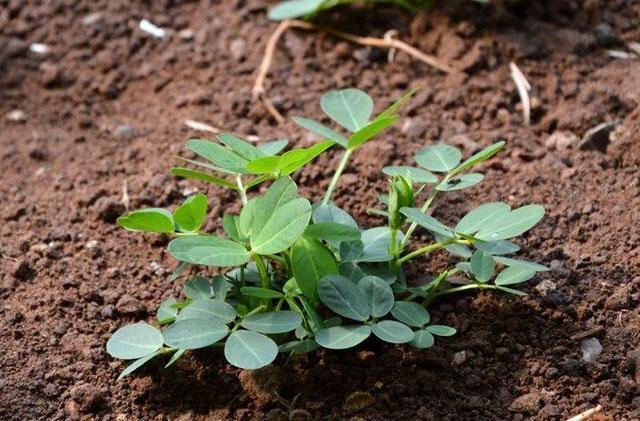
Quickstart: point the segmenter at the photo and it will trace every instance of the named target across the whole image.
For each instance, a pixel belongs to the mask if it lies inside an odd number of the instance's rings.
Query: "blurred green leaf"
[[[175,231],[175,227],[172,214],[165,209],[157,208],[147,208],[145,209],[137,210],[130,213],[117,219],[117,223],[127,230],[136,231],[158,233],[172,233]]]

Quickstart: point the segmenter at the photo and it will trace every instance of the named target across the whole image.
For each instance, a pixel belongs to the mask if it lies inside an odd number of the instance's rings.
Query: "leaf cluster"
[[[321,109],[339,128],[309,118],[295,117],[296,124],[321,136],[323,140],[310,147],[283,151],[287,144],[282,140],[256,145],[231,135],[220,135],[216,142],[194,138],[186,143],[188,149],[207,161],[188,161],[200,169],[173,168],[175,175],[202,180],[237,191],[243,206],[240,214],[225,214],[222,219],[223,235],[204,232],[208,198],[201,193],[190,197],[174,210],[152,208],[137,210],[118,219],[118,223],[128,230],[170,235],[169,253],[180,262],[180,274],[188,265],[197,273],[184,284],[182,297],[169,298],[159,306],[154,323],[126,325],[115,332],[107,344],[107,351],[116,358],[133,361],[120,376],[127,375],[155,357],[171,354],[166,366],[173,364],[189,350],[221,347],[228,362],[242,369],[257,369],[273,362],[280,353],[301,354],[322,348],[333,349],[353,348],[371,337],[393,344],[406,344],[418,348],[430,348],[437,336],[450,336],[456,333],[455,328],[431,323],[427,307],[438,296],[473,289],[487,289],[522,295],[514,286],[525,282],[547,267],[510,256],[521,248],[511,239],[527,232],[541,220],[545,210],[534,203],[516,208],[502,202],[487,203],[471,209],[452,227],[431,216],[434,203],[440,194],[472,188],[485,177],[473,169],[503,149],[506,143],[500,140],[464,160],[460,150],[445,144],[430,145],[417,152],[414,165],[384,167],[383,173],[389,177],[388,192],[380,196],[382,207],[371,211],[386,218],[384,226],[360,227],[354,218],[331,201],[332,193],[351,155],[362,145],[398,121],[397,111],[414,93],[410,92],[373,117],[374,102],[366,93],[352,88],[326,93],[321,100]],[[334,146],[342,151],[342,158],[322,200],[314,203],[301,195],[291,175]],[[404,268],[411,260],[444,249],[456,258],[454,263],[422,286],[406,280]],[[411,238],[416,229],[422,229],[433,240],[424,245],[412,245]],[[271,180],[264,194],[249,194],[249,188]],[[211,278],[200,275],[200,267],[217,267],[218,274]]]

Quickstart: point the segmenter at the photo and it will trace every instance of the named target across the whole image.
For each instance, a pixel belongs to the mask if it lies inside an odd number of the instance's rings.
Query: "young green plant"
[[[167,251],[181,263],[174,280],[189,266],[195,274],[184,284],[182,297],[170,297],[160,304],[152,324],[141,322],[119,328],[107,343],[107,352],[116,358],[132,361],[119,377],[127,375],[153,359],[167,354],[167,368],[189,351],[204,348],[222,348],[227,362],[242,369],[256,369],[272,363],[280,353],[295,355],[313,351],[318,348],[343,349],[356,346],[372,336],[391,344],[408,344],[417,348],[430,348],[437,336],[451,336],[456,329],[432,323],[427,308],[438,296],[474,289],[494,290],[519,295],[525,294],[513,287],[532,278],[538,272],[547,270],[543,265],[507,256],[520,250],[511,239],[531,229],[545,214],[540,205],[527,205],[514,209],[502,202],[485,203],[471,210],[452,228],[429,215],[441,194],[474,187],[484,176],[472,169],[505,148],[502,140],[462,161],[462,152],[451,146],[438,144],[425,147],[416,154],[416,166],[388,166],[383,171],[389,178],[389,192],[380,198],[385,207],[374,212],[387,218],[385,226],[362,228],[349,213],[333,204],[332,197],[350,158],[362,145],[398,121],[398,109],[413,96],[411,91],[373,117],[374,102],[366,93],[352,88],[327,93],[320,100],[322,110],[339,128],[306,117],[293,118],[298,125],[320,136],[322,141],[310,147],[285,151],[286,139],[255,145],[231,135],[219,135],[216,141],[190,139],[186,148],[202,159],[182,159],[190,166],[171,169],[176,176],[205,181],[237,192],[243,208],[239,214],[225,214],[222,218],[223,236],[204,231],[208,200],[204,194],[192,195],[172,211],[158,208],[140,209],[117,219],[126,230],[155,233],[172,237]],[[314,203],[300,195],[291,175],[333,147],[341,150],[341,158],[323,196]],[[419,286],[406,279],[404,268],[416,258],[444,249],[460,261],[434,276],[431,282]],[[414,231],[424,229],[434,241],[418,246],[411,241]],[[219,273],[211,278],[201,274],[203,268],[216,267]],[[270,182],[264,194],[252,194],[253,187]],[[455,287],[450,283],[454,276],[459,280]]]

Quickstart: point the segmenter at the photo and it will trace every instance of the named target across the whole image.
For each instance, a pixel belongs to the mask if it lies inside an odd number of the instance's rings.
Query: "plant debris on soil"
[[[601,405],[597,420],[640,420],[640,60],[607,54],[640,40],[640,3],[630,0],[574,0],[523,2],[509,9],[454,1],[430,14],[409,15],[394,7],[342,8],[320,17],[321,24],[374,37],[396,28],[401,39],[464,70],[465,75],[445,75],[398,52],[390,64],[386,51],[346,43],[320,33],[288,31],[281,40],[269,77],[270,100],[288,120],[279,127],[251,93],[252,82],[274,23],[268,21],[264,1],[184,2],[26,2],[1,0],[0,11],[0,253],[0,420],[40,419],[294,419],[563,420]],[[173,178],[168,171],[189,136],[207,136],[183,123],[189,119],[262,140],[288,137],[297,148],[317,141],[292,124],[291,116],[318,114],[317,97],[326,90],[348,87],[364,89],[383,107],[409,87],[423,88],[406,109],[398,126],[361,148],[336,191],[336,203],[356,216],[362,227],[379,220],[366,212],[386,186],[381,167],[411,161],[416,149],[442,140],[460,146],[468,156],[500,136],[507,140],[506,152],[483,167],[488,180],[469,192],[452,194],[438,204],[436,216],[450,223],[481,202],[502,200],[516,207],[531,202],[544,204],[548,216],[525,237],[523,256],[553,268],[528,286],[526,299],[487,293],[459,295],[440,300],[430,310],[434,321],[456,327],[459,333],[425,352],[368,341],[360,352],[317,351],[250,374],[227,366],[218,351],[206,349],[194,353],[166,371],[155,361],[137,375],[114,382],[124,365],[105,354],[105,342],[116,328],[132,321],[146,319],[162,300],[179,293],[185,274],[174,283],[169,278],[177,263],[165,251],[166,239],[129,234],[114,224],[127,208],[173,206],[197,190],[210,195],[210,222],[240,208],[233,194],[213,186]],[[338,155],[329,153],[295,177],[304,193],[319,200]],[[530,83],[530,127],[524,124],[520,99],[508,67],[513,60]],[[418,279],[445,265],[443,252],[408,275]],[[143,18],[165,32],[161,38],[139,29]],[[222,228],[209,222],[208,231]]]

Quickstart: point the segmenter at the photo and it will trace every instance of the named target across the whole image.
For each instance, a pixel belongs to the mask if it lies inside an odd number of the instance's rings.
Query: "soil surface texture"
[[[380,420],[563,420],[599,405],[603,408],[592,420],[640,420],[640,52],[640,3],[633,0],[543,0],[483,6],[473,2],[445,2],[430,13],[411,15],[393,7],[345,7],[323,15],[318,22],[361,35],[382,36],[388,29],[399,29],[399,38],[465,72],[448,76],[398,52],[390,63],[386,51],[347,43],[325,34],[292,30],[281,39],[267,83],[269,96],[288,122],[278,126],[260,103],[251,100],[251,86],[268,38],[277,25],[266,18],[268,4],[260,0],[130,2],[122,0],[70,1],[0,0],[0,321],[0,419],[202,420],[325,419]],[[179,294],[184,279],[168,280],[177,263],[166,251],[167,238],[130,234],[116,226],[115,219],[129,208],[174,206],[197,190],[210,195],[209,232],[221,231],[216,221],[225,212],[239,211],[236,195],[198,182],[174,179],[169,172],[189,136],[209,136],[185,126],[185,119],[199,120],[228,131],[265,140],[288,137],[295,146],[307,146],[318,140],[293,124],[292,116],[320,117],[319,96],[334,88],[357,87],[370,93],[378,111],[410,87],[423,88],[403,111],[400,123],[356,153],[336,191],[336,203],[354,214],[362,227],[383,221],[366,213],[386,187],[383,165],[410,164],[417,149],[442,140],[461,147],[467,156],[503,136],[508,150],[481,167],[486,181],[468,191],[440,197],[434,215],[450,223],[481,202],[501,200],[516,206],[533,202],[545,205],[547,217],[521,240],[522,255],[552,268],[527,284],[525,299],[490,293],[468,293],[441,299],[430,308],[434,321],[456,327],[459,333],[424,352],[367,341],[358,351],[319,351],[251,373],[228,367],[219,351],[203,350],[190,354],[166,371],[159,360],[119,382],[114,381],[124,365],[105,353],[105,342],[116,328],[136,320],[151,320],[160,301]],[[294,177],[304,193],[318,201],[341,154],[336,148]],[[531,125],[524,125],[521,103],[508,67],[513,60],[531,82]],[[424,277],[454,260],[443,253],[410,268],[412,278]],[[602,352],[592,362],[584,361],[580,346],[592,337],[602,345]],[[156,38],[138,28],[143,18],[166,30],[164,38]]]

